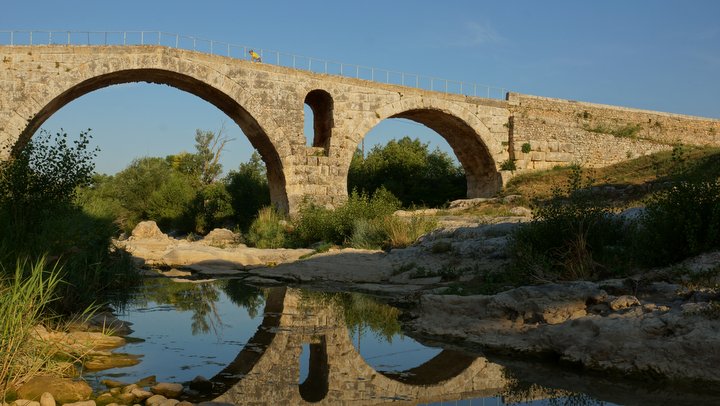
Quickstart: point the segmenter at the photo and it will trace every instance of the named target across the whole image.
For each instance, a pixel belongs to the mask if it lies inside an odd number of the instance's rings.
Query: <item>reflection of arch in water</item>
[[[368,365],[356,350],[349,336],[342,312],[326,306],[300,307],[299,291],[285,288],[271,289],[266,302],[265,317],[256,333],[231,364],[213,378],[216,400],[236,404],[260,401],[281,404],[310,402],[329,403],[345,402],[376,403],[383,400],[433,401],[456,398],[462,394],[477,396],[497,395],[507,383],[500,366],[481,358],[471,357],[455,351],[444,351],[424,364],[400,374],[382,374]],[[308,378],[299,384],[301,354],[303,345],[310,343],[310,368]]]

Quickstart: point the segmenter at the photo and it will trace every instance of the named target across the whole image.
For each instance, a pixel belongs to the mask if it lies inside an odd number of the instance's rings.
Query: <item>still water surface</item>
[[[591,395],[549,387],[514,377],[523,375],[523,368],[507,368],[478,355],[424,345],[403,334],[398,318],[400,311],[368,296],[354,293],[325,293],[286,288],[256,289],[237,280],[201,282],[178,282],[160,278],[147,280],[143,287],[118,311],[120,318],[133,323],[133,337],[139,339],[116,351],[142,355],[141,363],[134,366],[87,373],[84,377],[98,389],[103,388],[99,381],[108,378],[130,383],[151,375],[164,382],[187,382],[199,375],[212,380],[215,385],[214,393],[196,396],[191,400],[218,399],[232,403],[257,402],[288,404],[308,401],[343,402],[370,404],[397,401],[402,403],[488,405],[518,404],[551,405],[682,404],[682,397],[671,396],[666,403],[656,399],[666,399],[654,390],[630,389],[632,396],[620,396],[622,403],[598,400],[596,391]],[[531,366],[527,375],[545,377],[545,373]],[[618,397],[610,395],[605,399],[617,401]]]

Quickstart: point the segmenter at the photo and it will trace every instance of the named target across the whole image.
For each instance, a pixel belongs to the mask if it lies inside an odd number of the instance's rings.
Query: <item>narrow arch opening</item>
[[[312,402],[318,402],[324,399],[327,395],[329,388],[329,370],[326,337],[321,335],[315,342],[304,344],[300,360],[300,369],[301,373],[299,381],[299,389],[301,396],[305,401]]]
[[[312,141],[311,146],[315,148],[322,148],[326,156],[329,150],[332,133],[332,129],[334,126],[333,114],[334,104],[332,96],[327,92],[320,89],[310,91],[307,95],[304,102],[306,107],[305,110],[305,130],[307,139]]]

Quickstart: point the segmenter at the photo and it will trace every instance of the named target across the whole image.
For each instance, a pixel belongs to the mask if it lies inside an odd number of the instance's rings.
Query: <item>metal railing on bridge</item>
[[[247,60],[251,59],[248,53],[251,48],[261,56],[263,63],[327,74],[336,75],[428,90],[477,97],[504,99],[506,90],[504,88],[439,78],[326,60],[241,45],[158,31],[0,31],[0,45],[84,45],[101,46],[154,45],[182,49]]]

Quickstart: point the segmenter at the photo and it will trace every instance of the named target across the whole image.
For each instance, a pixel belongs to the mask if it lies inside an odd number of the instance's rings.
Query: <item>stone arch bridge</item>
[[[720,121],[695,117],[508,93],[506,101],[442,93],[339,76],[321,74],[198,52],[160,46],[110,46],[36,45],[32,46],[0,46],[0,159],[5,159],[24,144],[50,116],[71,101],[95,90],[115,84],[142,82],[165,84],[193,94],[216,106],[236,122],[266,163],[273,204],[287,211],[294,211],[303,199],[309,198],[320,204],[334,205],[347,199],[347,176],[352,155],[365,135],[382,120],[389,118],[407,118],[429,127],[446,139],[466,172],[468,197],[484,197],[496,194],[512,173],[500,170],[503,162],[513,160],[518,171],[540,169],[573,162],[599,166],[670,147],[673,143],[720,145]],[[312,107],[315,133],[312,146],[308,146],[304,132],[304,104]],[[632,137],[617,136],[617,130],[631,127],[637,129]]]

